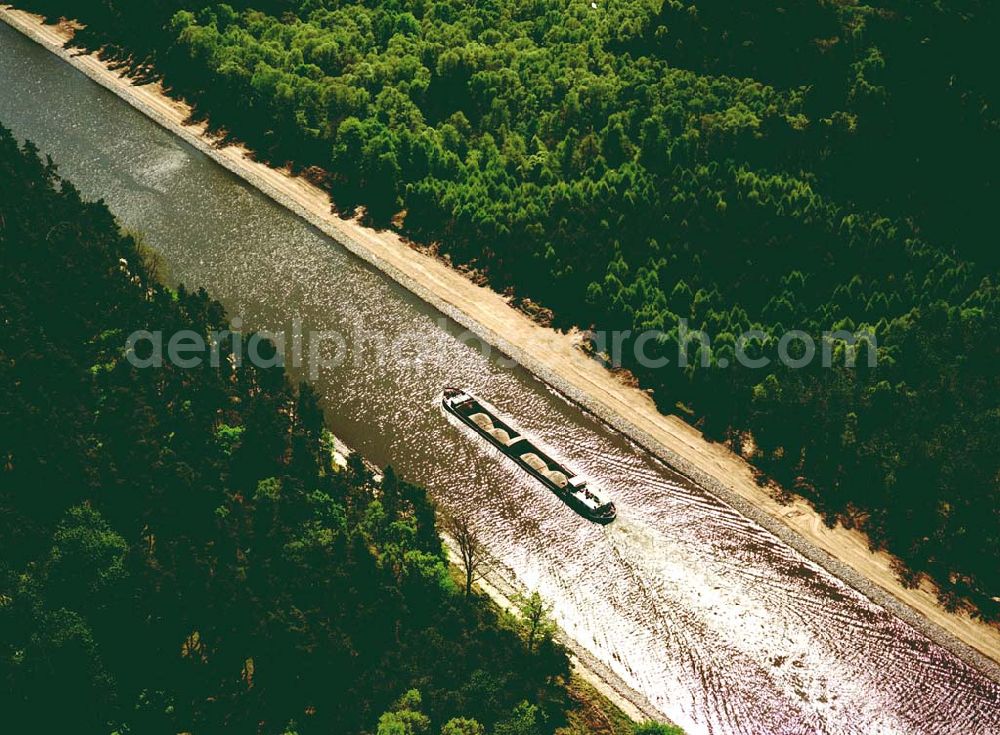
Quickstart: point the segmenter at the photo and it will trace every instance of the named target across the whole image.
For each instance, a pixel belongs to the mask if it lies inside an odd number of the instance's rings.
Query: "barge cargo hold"
[[[497,448],[526,471],[544,484],[578,512],[589,519],[601,523],[609,523],[616,518],[616,506],[595,489],[588,487],[587,480],[552,458],[506,420],[501,418],[468,391],[455,388],[445,388],[442,401],[443,407]]]

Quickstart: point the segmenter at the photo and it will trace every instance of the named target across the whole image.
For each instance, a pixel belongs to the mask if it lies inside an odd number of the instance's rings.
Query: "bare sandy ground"
[[[74,34],[71,24],[44,25],[39,17],[0,5],[0,19],[58,55],[156,121],[302,217],[564,393],[720,497],[804,554],[1000,682],[1000,629],[975,620],[963,611],[949,613],[937,602],[933,585],[925,580],[916,590],[903,587],[892,572],[892,557],[884,552],[872,553],[864,534],[838,526],[830,530],[806,500],[778,501],[774,492],[757,486],[748,463],[725,447],[709,441],[678,417],[661,414],[645,392],[627,386],[579,349],[574,337],[540,326],[512,307],[500,294],[474,283],[439,260],[418,251],[392,232],[376,231],[332,214],[329,196],[305,180],[253,161],[245,149],[235,145],[217,149],[201,124],[189,125],[190,107],[167,96],[160,84],[137,86],[94,56],[65,51],[62,47]]]

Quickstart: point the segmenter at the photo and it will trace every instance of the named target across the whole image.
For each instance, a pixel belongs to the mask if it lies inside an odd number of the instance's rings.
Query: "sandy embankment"
[[[498,293],[477,285],[440,261],[414,250],[392,232],[378,232],[332,215],[329,196],[305,180],[253,161],[242,147],[215,148],[203,125],[187,125],[190,107],[166,96],[160,84],[135,86],[92,55],[77,55],[62,48],[73,32],[69,25],[47,26],[36,16],[0,5],[0,19],[52,51],[156,121],[303,218],[492,345],[506,353],[547,382],[757,522],[799,551],[1000,682],[1000,631],[976,621],[963,612],[949,613],[937,602],[932,584],[925,582],[917,589],[906,589],[896,580],[888,553],[870,553],[864,534],[839,527],[829,530],[809,504],[799,498],[785,505],[755,483],[749,464],[723,446],[709,442],[678,417],[661,415],[644,392],[623,385],[609,372],[578,349],[571,337],[540,326],[513,308]]]

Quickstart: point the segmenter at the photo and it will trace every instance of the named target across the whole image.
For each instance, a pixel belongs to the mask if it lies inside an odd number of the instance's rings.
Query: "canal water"
[[[103,198],[125,226],[143,231],[149,243],[163,253],[173,280],[204,287],[253,328],[338,331],[347,338],[346,360],[338,367],[321,370],[314,380],[334,432],[378,464],[393,463],[400,475],[425,484],[443,509],[467,514],[501,567],[552,602],[556,619],[570,635],[670,718],[692,733],[911,735],[925,734],[986,735],[1000,733],[1000,686],[806,559],[758,526],[560,397],[523,370],[487,354],[455,324],[54,56],[0,23],[0,121],[50,154],[86,197]],[[618,503],[619,519],[606,528],[588,522],[442,412],[438,403],[443,385],[468,386],[539,438],[559,457],[606,489]]]

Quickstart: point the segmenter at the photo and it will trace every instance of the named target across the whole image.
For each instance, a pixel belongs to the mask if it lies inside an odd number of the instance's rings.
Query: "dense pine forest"
[[[625,361],[664,411],[679,411],[712,438],[730,442],[785,488],[810,498],[830,521],[864,527],[874,544],[900,556],[907,583],[931,575],[949,606],[969,599],[986,619],[1000,620],[1000,338],[997,252],[993,216],[1000,159],[999,89],[984,53],[995,45],[1000,7],[989,0],[781,0],[736,4],[719,0],[525,0],[468,3],[451,0],[264,0],[215,4],[203,0],[91,1],[30,0],[25,7],[89,24],[79,39],[163,80],[216,126],[272,162],[321,168],[339,210],[361,208],[372,224],[392,226],[485,273],[493,285],[552,308],[556,327],[663,331],[658,344],[664,355],[676,354],[681,321],[711,336],[712,352],[693,355],[688,367],[647,368]],[[729,369],[737,336],[754,328],[764,334],[754,349],[770,356],[784,331],[871,331],[877,342],[878,367],[793,368]]]
[[[436,510],[422,488],[399,479],[389,468],[379,480],[355,454],[344,466],[333,461],[332,442],[313,392],[306,383],[293,388],[282,370],[233,362],[234,336],[220,337],[218,366],[135,368],[125,357],[126,336],[139,329],[225,333],[227,316],[203,291],[171,290],[154,281],[152,256],[121,230],[103,203],[87,203],[29,143],[21,146],[0,126],[0,391],[0,683],[0,708],[7,731],[114,733],[244,732],[409,735],[542,735],[560,732],[574,706],[567,691],[568,659],[544,623],[529,635],[519,620],[460,590],[449,570],[436,527]],[[662,735],[675,730],[650,724],[639,731]]]

